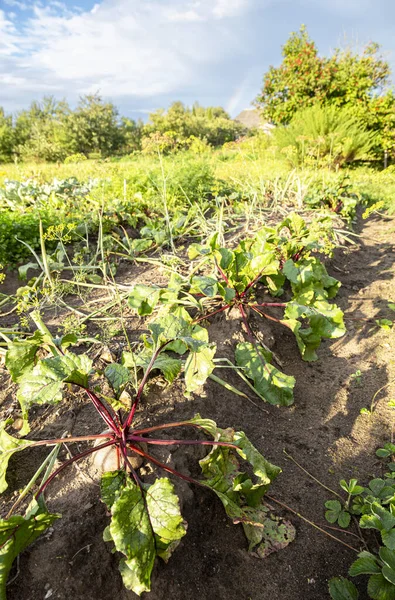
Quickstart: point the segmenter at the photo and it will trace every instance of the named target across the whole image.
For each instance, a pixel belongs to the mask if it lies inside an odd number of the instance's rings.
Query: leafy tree
[[[73,154],[79,152],[87,155],[91,153],[99,153],[102,155],[107,156],[118,152],[122,144],[122,137],[120,131],[118,120],[118,112],[116,108],[112,103],[104,102],[98,94],[83,96],[75,111],[71,112],[67,120],[67,132],[71,145]]]
[[[20,112],[17,116],[14,130],[15,150],[16,154],[24,160],[40,160],[53,161],[62,160],[70,153],[71,147],[66,128],[66,123],[70,110],[66,102],[56,100],[50,96],[44,97],[41,103],[35,102],[32,103],[29,110]]]
[[[290,122],[297,111],[318,104],[332,104],[338,107],[346,107],[370,129],[378,133],[378,147],[395,151],[395,141],[392,131],[395,120],[395,99],[392,91],[387,89],[390,77],[390,66],[380,55],[378,43],[369,43],[361,53],[356,53],[349,49],[343,50],[337,49],[331,57],[320,57],[315,44],[308,35],[306,28],[302,26],[299,32],[293,32],[283,48],[283,61],[279,67],[271,67],[264,77],[263,87],[255,102],[262,108],[264,117],[276,124],[286,124]]]
[[[4,110],[0,106],[0,162],[6,162],[11,160],[13,147],[13,140],[12,117],[10,116],[6,116]]]
[[[147,136],[156,132],[173,138],[177,148],[188,147],[193,140],[197,138],[206,140],[207,143],[213,146],[217,146],[222,145],[226,142],[235,140],[243,130],[241,125],[233,121],[223,108],[219,107],[209,107],[205,108],[196,103],[191,108],[185,107],[183,103],[178,101],[173,103],[167,111],[160,109],[150,114],[149,122],[144,128],[144,135]]]
[[[122,154],[129,154],[133,152],[141,149],[141,140],[143,127],[144,123],[140,120],[137,122],[131,119],[122,116],[119,132],[121,140],[121,146],[120,150]]]

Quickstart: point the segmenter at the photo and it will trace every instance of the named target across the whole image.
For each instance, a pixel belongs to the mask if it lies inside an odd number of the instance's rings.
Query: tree
[[[71,147],[66,128],[67,119],[70,113],[69,107],[65,101],[58,101],[51,96],[43,98],[41,103],[33,102],[28,111],[22,111],[17,115],[14,130],[14,146],[15,152],[22,160],[34,160],[57,161],[62,160],[70,153]]]
[[[196,102],[191,109],[187,107],[181,102],[173,102],[167,111],[160,109],[150,114],[149,118],[149,122],[144,128],[144,135],[149,136],[157,132],[174,140],[174,149],[188,147],[193,140],[197,138],[203,140],[213,146],[218,146],[222,145],[226,142],[235,140],[239,136],[243,129],[241,125],[233,121],[223,108],[219,107],[202,107]]]
[[[378,44],[371,43],[365,47],[361,53],[356,53],[349,49],[337,49],[329,58],[319,56],[317,47],[308,34],[306,29],[303,25],[299,32],[293,32],[282,49],[283,61],[279,67],[271,67],[264,77],[263,87],[256,100],[257,105],[262,109],[264,117],[276,124],[286,124],[290,122],[297,111],[318,104],[328,104],[351,109],[356,118],[361,119],[367,128],[378,133],[379,144],[381,148],[394,148],[392,130],[395,114],[395,100],[392,91],[387,89],[390,78],[390,67],[380,54]]]
[[[121,145],[120,150],[121,154],[129,154],[133,152],[141,149],[141,144],[142,132],[144,124],[142,120],[136,121],[122,116],[119,132],[121,141]]]
[[[6,162],[10,161],[12,157],[13,143],[13,139],[12,116],[6,116],[4,111],[2,107],[0,107],[0,162]]]
[[[117,153],[122,144],[122,138],[120,131],[118,120],[118,112],[115,106],[109,102],[104,102],[98,94],[83,96],[75,111],[71,112],[67,120],[67,132],[71,145],[73,153],[82,153],[86,155],[93,153],[98,153],[105,156]]]

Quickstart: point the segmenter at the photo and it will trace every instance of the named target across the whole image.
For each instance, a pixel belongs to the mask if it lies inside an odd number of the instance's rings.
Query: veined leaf
[[[141,316],[146,316],[152,313],[159,300],[161,288],[154,286],[149,286],[142,284],[136,284],[128,297],[129,306],[137,310],[138,314]]]
[[[128,369],[124,366],[120,364],[115,363],[111,363],[104,369],[104,374],[109,382],[115,393],[118,396],[121,392],[123,388],[130,379],[130,373]]]
[[[65,352],[62,356],[50,357],[39,361],[30,371],[25,372],[23,376],[19,379],[19,388],[17,392],[17,397],[21,407],[24,419],[26,420],[29,408],[34,404],[55,404],[61,401],[62,397],[62,388],[64,382],[74,383],[87,388],[88,382],[88,375],[92,367],[92,361],[87,355],[76,355]],[[24,426],[23,431],[24,434],[28,432]]]
[[[380,547],[379,553],[380,559],[385,563],[382,569],[382,573],[386,580],[395,586],[395,551],[385,547]]]
[[[186,524],[180,512],[179,500],[174,491],[174,487],[168,478],[161,478],[156,480],[153,485],[145,487],[146,491],[146,504],[155,538],[156,552],[159,557],[167,561],[179,543],[180,539],[186,534]]]
[[[155,361],[152,370],[158,369],[162,372],[166,380],[171,384],[181,371],[181,360],[173,358],[167,355],[166,352],[161,352]],[[130,369],[142,368],[145,372],[152,358],[152,350],[147,348],[138,353],[126,352],[123,353],[122,358],[124,366]]]
[[[265,459],[242,432],[235,432],[231,429],[221,430],[211,421],[205,425],[198,415],[191,421],[198,424],[202,423],[202,427],[212,435],[216,441],[224,441],[236,444],[236,449],[217,445],[200,463],[205,479],[204,483],[213,490],[223,503],[226,513],[234,523],[242,523],[249,545],[250,550],[259,556],[263,557],[288,545],[295,538],[295,530],[292,524],[269,514],[268,510],[262,502],[262,498],[269,485],[282,470]],[[247,473],[240,471],[240,465],[237,454],[251,465],[254,479]]]
[[[197,352],[190,352],[185,363],[185,375],[186,391],[191,392],[195,391],[204,384],[209,376],[213,371],[215,367],[213,360],[216,350],[216,344],[203,347]]]
[[[294,377],[286,375],[280,371],[270,363],[268,353],[261,349],[258,350],[252,343],[244,342],[237,345],[235,353],[236,364],[243,368],[248,378],[254,382],[254,386],[259,396],[269,403],[277,405],[288,406],[293,403],[293,390],[295,383]]]
[[[45,512],[38,512],[28,517],[13,516],[8,519],[0,520],[0,600],[6,600],[6,581],[14,560],[26,547],[34,541],[61,516],[57,514],[52,514]]]
[[[33,368],[37,352],[42,342],[42,336],[37,330],[32,338],[21,341],[9,342],[5,359],[5,364],[14,382],[18,382],[25,373]]]
[[[8,487],[6,480],[6,472],[9,460],[14,453],[20,451],[33,444],[33,442],[28,440],[15,438],[6,432],[5,427],[13,421],[11,420],[0,422],[0,494]]]
[[[203,276],[196,276],[192,278],[191,283],[190,293],[192,294],[201,293],[208,297],[214,297],[219,293],[218,280],[211,277]]]
[[[343,577],[334,577],[329,582],[329,589],[330,595],[333,600],[358,600],[359,596],[358,591],[354,584],[345,578]]]
[[[368,583],[368,594],[372,600],[395,600],[395,586],[391,583],[381,574],[376,574],[371,576],[370,577]]]
[[[111,511],[112,518],[109,530],[116,549],[126,557],[122,562],[120,567],[125,586],[140,596],[142,592],[150,590],[150,578],[155,559],[155,545],[148,513],[146,509],[141,489],[132,483],[127,483],[112,504]]]
[[[308,319],[310,327],[306,332],[306,334],[311,332],[323,338],[331,339],[341,337],[345,334],[345,328],[343,320],[343,312],[336,305],[332,305],[323,300],[314,302],[314,305],[309,306],[298,303],[298,297],[296,300],[288,303],[284,315],[287,319]]]
[[[358,554],[358,559],[353,562],[349,570],[349,575],[354,577],[359,575],[366,574],[374,574],[381,573],[381,569],[377,562],[376,556],[366,551],[364,551]]]
[[[110,526],[105,531],[105,541],[113,540],[116,549],[124,555],[120,562],[120,570],[125,586],[139,595],[143,592],[150,590],[150,582],[152,569],[157,555],[167,560],[186,532],[185,524],[180,513],[178,498],[175,494],[173,485],[167,478],[157,479],[153,485],[146,485],[139,487],[129,479],[122,478],[120,471],[104,475],[102,482],[102,500],[108,503],[112,516]]]

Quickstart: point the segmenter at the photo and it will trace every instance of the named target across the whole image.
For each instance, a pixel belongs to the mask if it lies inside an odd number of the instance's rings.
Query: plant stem
[[[341,495],[336,492],[330,488],[328,487],[320,481],[309,472],[288,453],[287,453],[285,449],[284,448],[283,452],[287,457],[288,458],[294,462],[301,470],[318,484],[325,489],[331,493],[336,496],[341,500],[344,505],[346,503],[345,502]]]
[[[227,442],[222,442],[202,440],[186,440],[172,439],[168,440],[154,439],[137,436],[133,434],[127,437],[127,441],[141,442],[148,443],[146,444],[161,445],[204,445],[226,447],[230,447],[236,449],[240,449],[237,445]]]
[[[174,340],[169,340],[157,349],[153,355],[149,363],[142,379],[139,386],[134,402],[130,411],[122,428],[127,432],[129,428],[133,421],[134,415],[143,392],[147,380],[156,360],[161,352],[164,348],[166,346]]]
[[[198,323],[203,320],[205,320],[215,315],[228,309],[232,305],[228,304],[223,307],[221,307],[221,308],[196,319],[192,322],[195,324]]]
[[[133,434],[140,434],[138,435],[146,434],[151,432],[160,430],[168,428],[186,426],[195,427],[201,429],[202,429],[202,426],[197,424],[192,423],[188,421],[184,421],[182,422],[177,422],[169,423],[161,425],[153,426],[148,428],[140,429],[133,430]]]
[[[253,304],[249,305],[252,307],[282,307],[282,308],[286,307],[287,304],[286,303],[268,302],[263,302],[265,303]]]
[[[373,396],[371,403],[371,405],[370,412],[373,413],[375,400],[379,393],[388,387],[395,382],[395,380],[393,379],[383,386],[377,390]]]
[[[43,446],[47,446],[54,445],[65,442],[72,443],[72,442],[89,441],[99,439],[107,439],[113,434],[107,433],[101,433],[103,434],[81,436],[69,437],[55,439],[45,440],[33,441],[33,444],[29,447]]]
[[[146,453],[136,446],[130,445],[130,447],[133,451],[164,470],[169,472],[178,477],[191,483],[198,484],[196,485],[204,486],[204,483],[182,474],[175,470],[162,463],[150,455]],[[146,441],[148,440],[143,440]]]
[[[107,442],[92,448],[90,448],[73,457],[69,459],[65,462],[53,472],[50,476],[40,487],[38,491],[35,495],[36,500],[43,492],[46,488],[59,473],[65,468],[71,464],[91,454],[104,448],[115,444],[117,440],[111,440]]]
[[[83,388],[86,392],[98,412],[103,419],[116,435],[117,437],[119,434],[119,430],[115,422],[113,417],[107,408],[101,401],[92,391],[87,388]]]
[[[49,463],[53,464],[53,463],[56,458],[60,448],[61,442],[56,444],[56,445],[48,455],[40,466],[39,468],[25,487],[6,515],[6,519],[9,519],[14,511],[19,505],[22,501],[27,495],[40,475],[47,465]],[[48,478],[44,476],[44,481]]]

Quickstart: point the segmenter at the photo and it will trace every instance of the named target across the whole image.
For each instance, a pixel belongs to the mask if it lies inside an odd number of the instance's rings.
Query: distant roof
[[[259,128],[267,131],[273,128],[274,126],[267,122],[265,123],[261,118],[261,114],[259,110],[254,108],[249,108],[242,111],[234,120],[239,122],[247,128]]]

